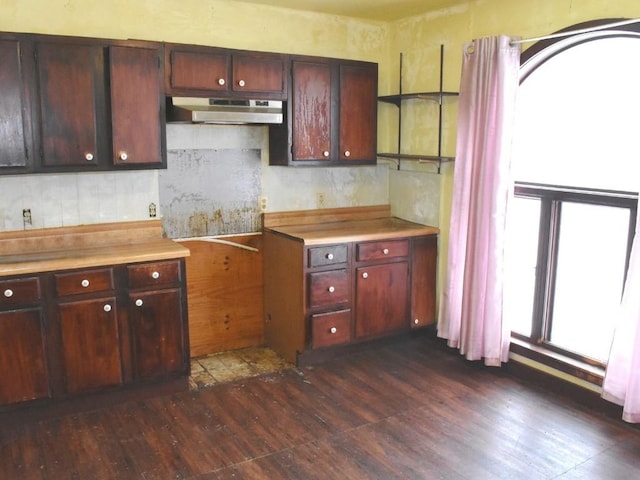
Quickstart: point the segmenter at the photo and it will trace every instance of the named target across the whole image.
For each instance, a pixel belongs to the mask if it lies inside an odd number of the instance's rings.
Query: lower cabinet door
[[[351,309],[344,310],[311,315],[311,348],[318,348],[342,344],[350,341],[351,337]]]
[[[40,308],[32,308],[23,310],[0,312],[0,404],[9,404],[49,397],[50,393],[44,344],[43,316]]]
[[[356,300],[355,331],[356,337],[363,338],[376,336],[408,328],[408,262],[403,262],[356,268]]]
[[[130,293],[129,321],[130,321],[133,346],[133,373],[135,378],[147,378],[162,377],[174,373],[183,373],[188,371],[186,355],[186,344],[183,335],[183,322],[182,298],[180,288],[136,293]]]
[[[75,394],[95,390],[105,387],[118,385],[122,383],[122,371],[119,329],[115,297],[102,297],[102,298],[61,303],[58,307],[59,311],[64,376],[67,394]]]

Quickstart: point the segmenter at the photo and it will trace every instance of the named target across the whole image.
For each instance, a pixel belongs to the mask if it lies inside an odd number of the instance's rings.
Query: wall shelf
[[[437,174],[441,173],[442,163],[453,162],[455,157],[442,156],[442,109],[444,101],[448,98],[458,97],[458,92],[444,91],[443,87],[444,45],[440,45],[440,69],[439,90],[437,91],[410,93],[402,93],[402,86],[403,54],[400,52],[400,66],[399,93],[391,95],[379,96],[378,101],[395,105],[398,109],[398,140],[396,153],[377,153],[377,157],[398,160],[397,169],[400,170],[401,161],[406,160],[421,163],[431,163],[437,165]],[[438,105],[438,139],[437,154],[433,155],[423,154],[415,154],[401,153],[402,149],[402,114],[403,102],[410,100],[436,101]]]

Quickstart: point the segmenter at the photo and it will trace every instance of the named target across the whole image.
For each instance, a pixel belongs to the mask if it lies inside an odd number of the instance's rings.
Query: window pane
[[[541,203],[539,199],[533,198],[515,197],[510,205],[507,245],[505,255],[505,274],[503,314],[512,331],[528,336],[531,335],[531,328],[538,245],[538,234]]]
[[[558,346],[605,362],[608,356],[613,330],[612,313],[620,303],[626,255],[629,218],[629,209],[564,202],[562,205],[555,291],[550,342]]]

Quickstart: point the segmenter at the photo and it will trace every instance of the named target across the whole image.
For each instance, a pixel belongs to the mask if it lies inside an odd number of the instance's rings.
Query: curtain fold
[[[520,46],[510,46],[511,37],[504,36],[478,39],[464,47],[459,103],[457,143],[447,263],[447,279],[441,295],[438,323],[438,336],[447,339],[449,346],[456,348],[469,360],[483,360],[487,366],[499,366],[508,360],[510,330],[502,319],[503,273],[506,209],[512,186],[510,175],[511,143],[515,112],[516,93],[519,85]]]
[[[640,217],[638,217],[623,294],[620,306],[616,314],[616,327],[603,382],[603,398],[619,405],[623,406],[623,420],[632,423],[640,423],[640,237],[639,233],[640,225]]]

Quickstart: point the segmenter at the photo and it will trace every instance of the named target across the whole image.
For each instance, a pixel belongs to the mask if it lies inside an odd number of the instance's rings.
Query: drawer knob
[[[4,296],[8,298],[12,297],[14,293],[11,289],[6,289],[4,292]]]
[[[324,157],[329,157],[329,151],[324,151],[323,154]]]
[[[94,155],[90,152],[85,154],[85,159],[88,161],[92,161],[94,159]]]
[[[417,325],[421,322],[418,321],[420,320],[416,318],[415,320],[414,318],[414,324]]]
[[[348,150],[344,152],[344,156],[346,157],[350,157],[351,154],[349,150]]]
[[[139,307],[141,307],[143,305],[143,301],[142,299],[138,299],[135,301],[135,305]]]
[[[327,259],[329,260],[333,260],[334,258],[334,257],[333,253],[328,253],[326,256]]]
[[[124,151],[119,154],[119,156],[120,160],[125,161],[128,159],[128,154]]]
[[[384,248],[383,250],[383,254],[385,255],[389,254],[389,250],[388,248]]]
[[[84,278],[81,282],[81,286],[85,288],[89,286],[90,284],[89,280],[85,279]]]
[[[160,276],[159,272],[155,271],[151,275],[153,279],[158,279]]]
[[[331,327],[330,329],[330,333],[333,334],[337,333],[337,328],[335,327]]]
[[[362,278],[366,279],[367,277],[368,279],[368,274],[367,272],[363,272],[362,274]]]
[[[238,84],[240,87],[244,87],[246,83],[245,82],[244,80],[240,80],[239,79]]]
[[[335,287],[333,286],[329,286],[328,291],[331,293],[335,292]]]
[[[111,305],[107,304],[105,304],[103,308],[105,312],[110,312],[112,308]]]
[[[225,79],[221,78],[218,81],[218,83],[220,86],[224,86],[226,82]]]

